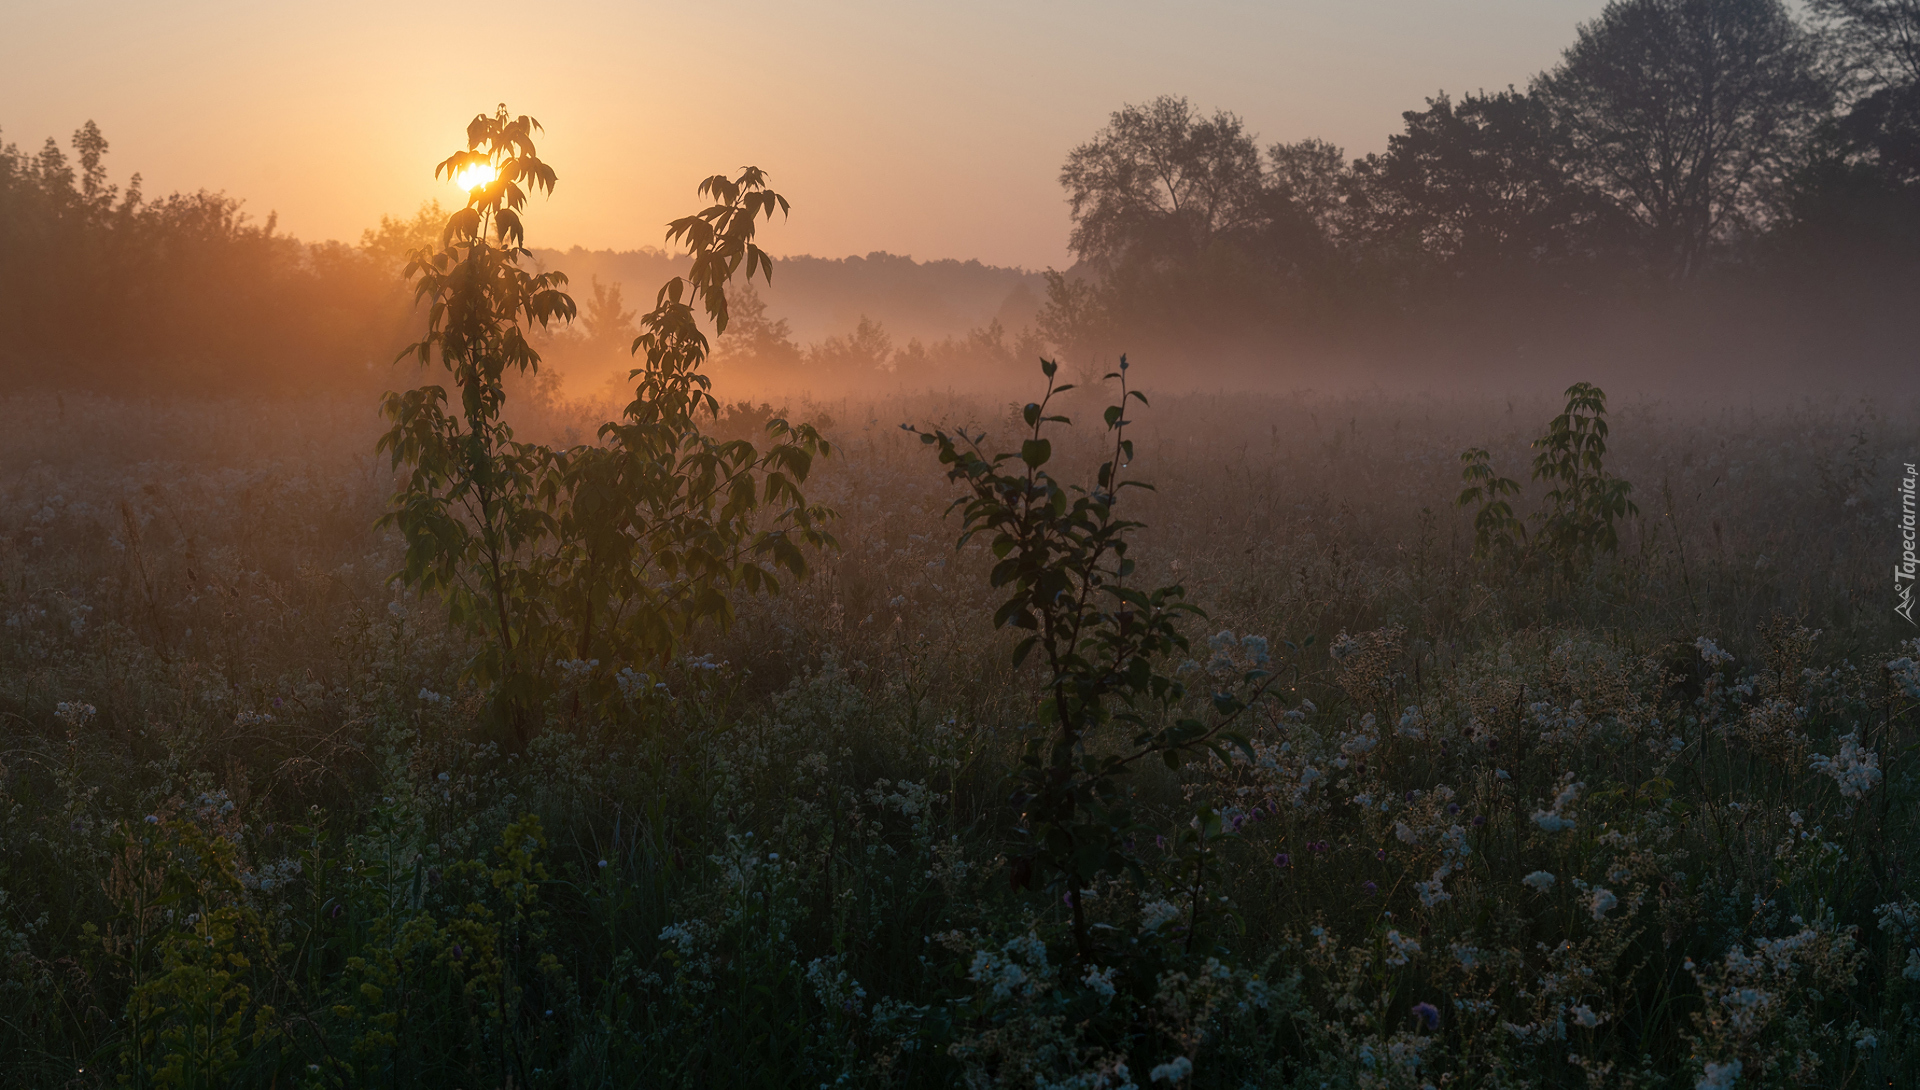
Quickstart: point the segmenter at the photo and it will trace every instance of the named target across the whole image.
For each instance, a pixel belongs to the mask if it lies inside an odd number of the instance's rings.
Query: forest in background
[[[1910,360],[1920,259],[1920,12],[1903,0],[1815,0],[1803,21],[1777,0],[1648,0],[1615,5],[1581,29],[1559,63],[1521,89],[1437,95],[1405,115],[1384,152],[1356,158],[1317,138],[1264,145],[1237,116],[1169,96],[1117,110],[1108,126],[1066,155],[1060,178],[1071,212],[1071,269],[1038,273],[879,254],[841,260],[790,258],[762,299],[749,300],[715,361],[717,376],[826,393],[885,374],[899,383],[970,386],[1017,374],[1041,351],[1082,372],[1123,351],[1190,385],[1321,386],[1399,380],[1490,381],[1558,388],[1570,374],[1634,386],[1845,378],[1862,387],[1898,373]],[[438,211],[386,218],[356,244],[299,242],[246,215],[238,198],[204,191],[149,200],[139,180],[109,181],[106,137],[90,122],[63,149],[51,137],[37,153],[0,146],[0,376],[11,386],[230,392],[389,388],[399,378],[388,362],[418,321],[399,273],[405,254],[436,231]],[[576,328],[554,331],[544,352],[564,370],[613,374],[621,367],[622,287],[654,283],[670,255],[575,250],[537,255],[603,304]]]

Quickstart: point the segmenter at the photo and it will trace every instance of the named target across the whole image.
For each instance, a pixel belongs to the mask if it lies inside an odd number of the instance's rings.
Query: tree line
[[[131,394],[181,389],[208,392],[308,391],[392,385],[387,365],[413,332],[414,309],[399,277],[403,255],[439,226],[428,208],[413,220],[387,218],[357,244],[305,243],[279,232],[273,217],[255,222],[233,197],[203,190],[148,199],[137,173],[123,187],[109,183],[105,162],[109,144],[92,120],[71,136],[71,156],[52,137],[35,153],[0,144],[0,330],[0,382],[15,389],[56,384]]]
[[[1071,374],[1094,374],[1124,349],[1140,360],[1175,359],[1204,377],[1208,360],[1284,371],[1289,357],[1396,356],[1440,368],[1525,359],[1542,344],[1613,356],[1638,348],[1688,359],[1753,350],[1803,362],[1842,344],[1852,358],[1902,357],[1914,334],[1920,244],[1920,0],[1807,0],[1804,20],[1778,0],[1617,0],[1579,30],[1557,65],[1520,88],[1430,97],[1377,154],[1354,158],[1319,138],[1265,145],[1230,111],[1207,114],[1175,95],[1125,107],[1066,157],[1060,177],[1071,211],[1072,269],[1049,272],[1046,306],[1031,326],[1011,330],[991,321],[966,335],[897,345],[876,318],[804,348],[758,298],[747,297],[713,364],[752,378],[806,382],[882,371],[935,381],[1018,372],[1040,351],[1056,353]],[[106,389],[302,390],[392,385],[388,365],[419,319],[397,273],[403,256],[438,228],[440,210],[384,221],[356,244],[305,244],[247,216],[234,198],[204,191],[146,199],[136,174],[123,189],[107,182],[104,135],[89,121],[64,150],[51,138],[36,154],[0,144],[0,377],[11,387],[53,382]],[[617,294],[586,308],[582,343],[628,339]]]
[[[1618,0],[1580,29],[1558,64],[1520,88],[1430,97],[1380,153],[1352,159],[1323,139],[1263,146],[1233,112],[1203,113],[1174,95],[1118,110],[1107,127],[1068,154],[1059,178],[1071,206],[1074,269],[1051,277],[1049,336],[1068,356],[1096,356],[1121,344],[1232,352],[1234,345],[1358,343],[1420,332],[1424,351],[1451,330],[1479,350],[1550,328],[1557,314],[1662,310],[1683,317],[1901,323],[1914,294],[1920,207],[1920,4],[1912,0],[1809,0],[1805,22],[1778,0]]]

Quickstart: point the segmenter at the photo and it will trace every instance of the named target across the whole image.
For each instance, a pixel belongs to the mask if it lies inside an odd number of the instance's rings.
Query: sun
[[[465,190],[469,191],[490,184],[497,176],[497,170],[492,164],[482,162],[470,164],[460,170],[455,177],[455,183]]]

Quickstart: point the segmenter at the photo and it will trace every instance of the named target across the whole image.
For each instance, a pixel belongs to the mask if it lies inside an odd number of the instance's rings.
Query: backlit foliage
[[[455,391],[437,384],[386,397],[384,409],[393,426],[378,446],[410,474],[383,524],[398,528],[408,545],[403,581],[446,600],[452,619],[482,637],[469,676],[494,695],[493,715],[515,745],[524,744],[536,708],[563,678],[596,701],[614,698],[616,671],[665,660],[698,623],[731,618],[730,590],[775,591],[777,571],[805,574],[803,546],[832,543],[819,524],[830,515],[799,491],[825,442],[811,426],[768,420],[766,451],[746,439],[718,440],[703,434],[698,417],[719,411],[701,367],[709,348],[693,308],[698,305],[719,332],[728,323],[725,283],[741,269],[771,275],[771,262],[753,241],[755,221],[787,206],[752,167],[735,180],[715,175],[699,187],[715,203],[670,225],[667,238],[691,250],[691,270],[665,284],[632,349],[645,358],[624,416],[599,428],[599,442],[560,449],[516,441],[504,414],[509,374],[536,371],[541,359],[528,340],[528,326],[573,320],[576,310],[563,274],[526,272],[522,214],[531,191],[552,191],[556,174],[535,153],[535,120],[510,116],[503,105],[495,115],[478,115],[468,129],[467,146],[438,165],[436,175],[489,177],[448,220],[438,250],[417,250],[406,268],[429,307],[427,336],[407,351],[423,363],[440,362],[453,376]]]

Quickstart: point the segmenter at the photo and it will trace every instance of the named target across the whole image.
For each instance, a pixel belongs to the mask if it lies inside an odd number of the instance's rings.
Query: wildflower
[[[1609,890],[1603,887],[1595,887],[1590,894],[1589,903],[1589,909],[1592,916],[1595,920],[1600,920],[1611,910],[1618,905],[1618,898]]]
[[[597,867],[605,869],[609,864],[605,858],[598,861]]]
[[[1535,870],[1522,879],[1523,884],[1533,888],[1542,893],[1549,892],[1556,880],[1556,876],[1543,870]]]
[[[1291,866],[1291,858],[1289,853],[1283,852],[1279,852],[1273,858],[1273,862],[1276,867],[1285,868]]]
[[[1390,966],[1404,966],[1409,962],[1411,955],[1420,953],[1422,948],[1418,940],[1404,937],[1396,930],[1390,930],[1386,936],[1388,944],[1392,948],[1386,959]]]
[[[1885,668],[1896,685],[1911,699],[1920,699],[1920,663],[1913,658],[1904,656],[1884,664]]]
[[[1710,1062],[1705,1064],[1702,1077],[1696,1084],[1696,1090],[1732,1090],[1742,1071],[1742,1062],[1736,1059],[1723,1064]]]
[[[1270,660],[1268,641],[1265,637],[1249,635],[1242,638],[1242,648],[1248,655],[1253,664],[1257,666],[1265,666]]]
[[[1362,883],[1361,888],[1364,894],[1370,897],[1377,892],[1378,888],[1376,883],[1370,880]]]
[[[1444,864],[1437,868],[1429,880],[1414,883],[1414,888],[1425,907],[1431,908],[1440,903],[1451,899],[1451,895],[1444,890],[1443,883],[1452,868],[1450,864]]]
[[[1396,724],[1396,731],[1399,736],[1415,740],[1424,739],[1424,720],[1420,709],[1416,706],[1408,706]]]
[[[1103,1002],[1110,1001],[1117,992],[1112,981],[1116,971],[1112,966],[1103,970],[1095,966],[1089,966],[1083,982],[1100,997]]]
[[[1601,1020],[1600,1016],[1583,1004],[1572,1009],[1575,1023],[1585,1028],[1595,1028]]]
[[[1860,799],[1879,782],[1882,776],[1878,763],[1878,752],[1859,746],[1859,731],[1839,737],[1840,749],[1834,757],[1816,754],[1810,763],[1811,768],[1826,773],[1836,781],[1843,796]]]
[[[1164,900],[1158,900],[1141,906],[1141,929],[1143,933],[1152,933],[1162,926],[1180,916],[1181,909]]]
[[[1150,1082],[1167,1081],[1171,1084],[1177,1084],[1191,1075],[1193,1068],[1191,1060],[1182,1055],[1167,1063],[1154,1067],[1150,1074]]]
[[[97,710],[93,705],[81,702],[60,702],[56,708],[56,718],[71,729],[77,730],[86,726],[97,714]]]
[[[1383,861],[1387,858],[1387,854],[1385,848],[1377,849],[1376,856],[1378,860]]]
[[[1437,1030],[1441,1018],[1438,1009],[1432,1004],[1424,1001],[1413,1005],[1411,1012],[1412,1016],[1425,1028],[1430,1031]]]
[[[157,815],[150,814],[146,816],[144,820],[146,824],[155,825],[159,824],[160,820]]]
[[[1472,820],[1472,825],[1477,828],[1485,825],[1487,820],[1484,815],[1475,815]]]
[[[1361,647],[1360,642],[1342,630],[1329,647],[1330,654],[1336,663],[1343,663],[1359,651]]]
[[[1531,819],[1543,830],[1550,833],[1558,832],[1575,827],[1576,820],[1562,812],[1575,801],[1583,787],[1584,783],[1569,783],[1556,797],[1550,809],[1535,811]]]
[[[1709,637],[1701,636],[1695,640],[1695,647],[1699,652],[1703,661],[1711,666],[1716,667],[1733,661],[1733,656],[1720,648]]]

